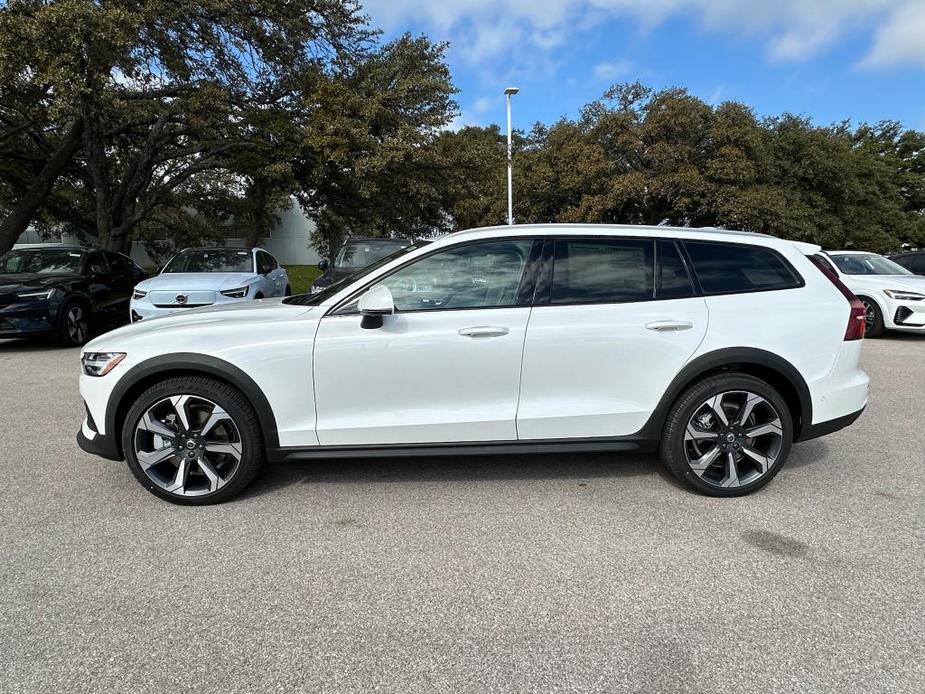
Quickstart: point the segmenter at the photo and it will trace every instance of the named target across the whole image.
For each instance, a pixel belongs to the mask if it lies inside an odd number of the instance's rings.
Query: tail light
[[[866,324],[866,309],[864,305],[838,277],[828,265],[827,261],[821,259],[817,256],[808,256],[809,260],[830,280],[849,302],[850,306],[850,315],[844,338],[845,341],[850,341],[864,339]]]

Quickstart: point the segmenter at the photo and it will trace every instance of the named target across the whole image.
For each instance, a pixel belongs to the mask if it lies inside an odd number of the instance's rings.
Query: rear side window
[[[721,294],[788,289],[802,286],[802,281],[779,254],[770,249],[757,246],[722,243],[685,241],[684,246],[690,256],[695,273],[705,294]]]
[[[693,284],[685,263],[674,241],[659,241],[659,252],[657,294],[658,299],[674,299],[691,297],[695,295]]]
[[[626,239],[561,239],[555,241],[555,256],[550,300],[552,304],[591,303],[618,303],[648,300],[654,297],[654,243],[650,241]]]

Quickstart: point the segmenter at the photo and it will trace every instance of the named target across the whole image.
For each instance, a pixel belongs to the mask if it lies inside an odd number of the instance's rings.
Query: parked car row
[[[166,315],[180,310],[291,295],[293,291],[285,268],[265,249],[206,248],[181,250],[151,277],[126,255],[80,247],[48,246],[15,249],[0,258],[0,338],[51,335],[65,345],[82,345],[93,331]],[[824,251],[820,257],[825,266],[860,298],[865,307],[867,336],[876,338],[888,330],[925,333],[925,249],[886,257],[863,251]],[[309,294],[318,294],[413,243],[409,238],[378,238],[374,239],[348,239],[329,260],[324,258],[318,265],[323,274],[310,285]]]
[[[127,256],[114,252],[67,246],[37,246],[15,249],[0,257],[0,338],[52,336],[65,346],[80,346],[88,340],[92,332],[160,316],[184,309],[290,295],[292,291],[286,271],[268,251],[258,248],[249,250],[220,248],[189,249],[179,252],[152,278]]]

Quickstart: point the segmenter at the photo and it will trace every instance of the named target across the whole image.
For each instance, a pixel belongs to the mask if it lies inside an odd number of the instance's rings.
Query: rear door
[[[669,384],[702,341],[706,331],[708,315],[704,298],[697,296],[688,266],[675,242],[607,236],[573,237],[551,239],[544,250],[551,273],[538,289],[525,340],[520,401],[517,416],[518,439],[524,440],[622,436],[636,433],[643,426]]]

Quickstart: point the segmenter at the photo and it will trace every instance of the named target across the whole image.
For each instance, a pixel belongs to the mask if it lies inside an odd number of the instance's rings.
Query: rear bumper
[[[796,441],[800,442],[817,438],[833,433],[853,424],[862,414],[866,408],[865,406],[855,412],[830,420],[811,425],[808,429],[804,430]]]
[[[102,435],[94,431],[90,428],[85,420],[77,435],[77,442],[80,448],[86,452],[109,460],[122,461],[123,457],[119,451],[117,443],[114,438]]]

